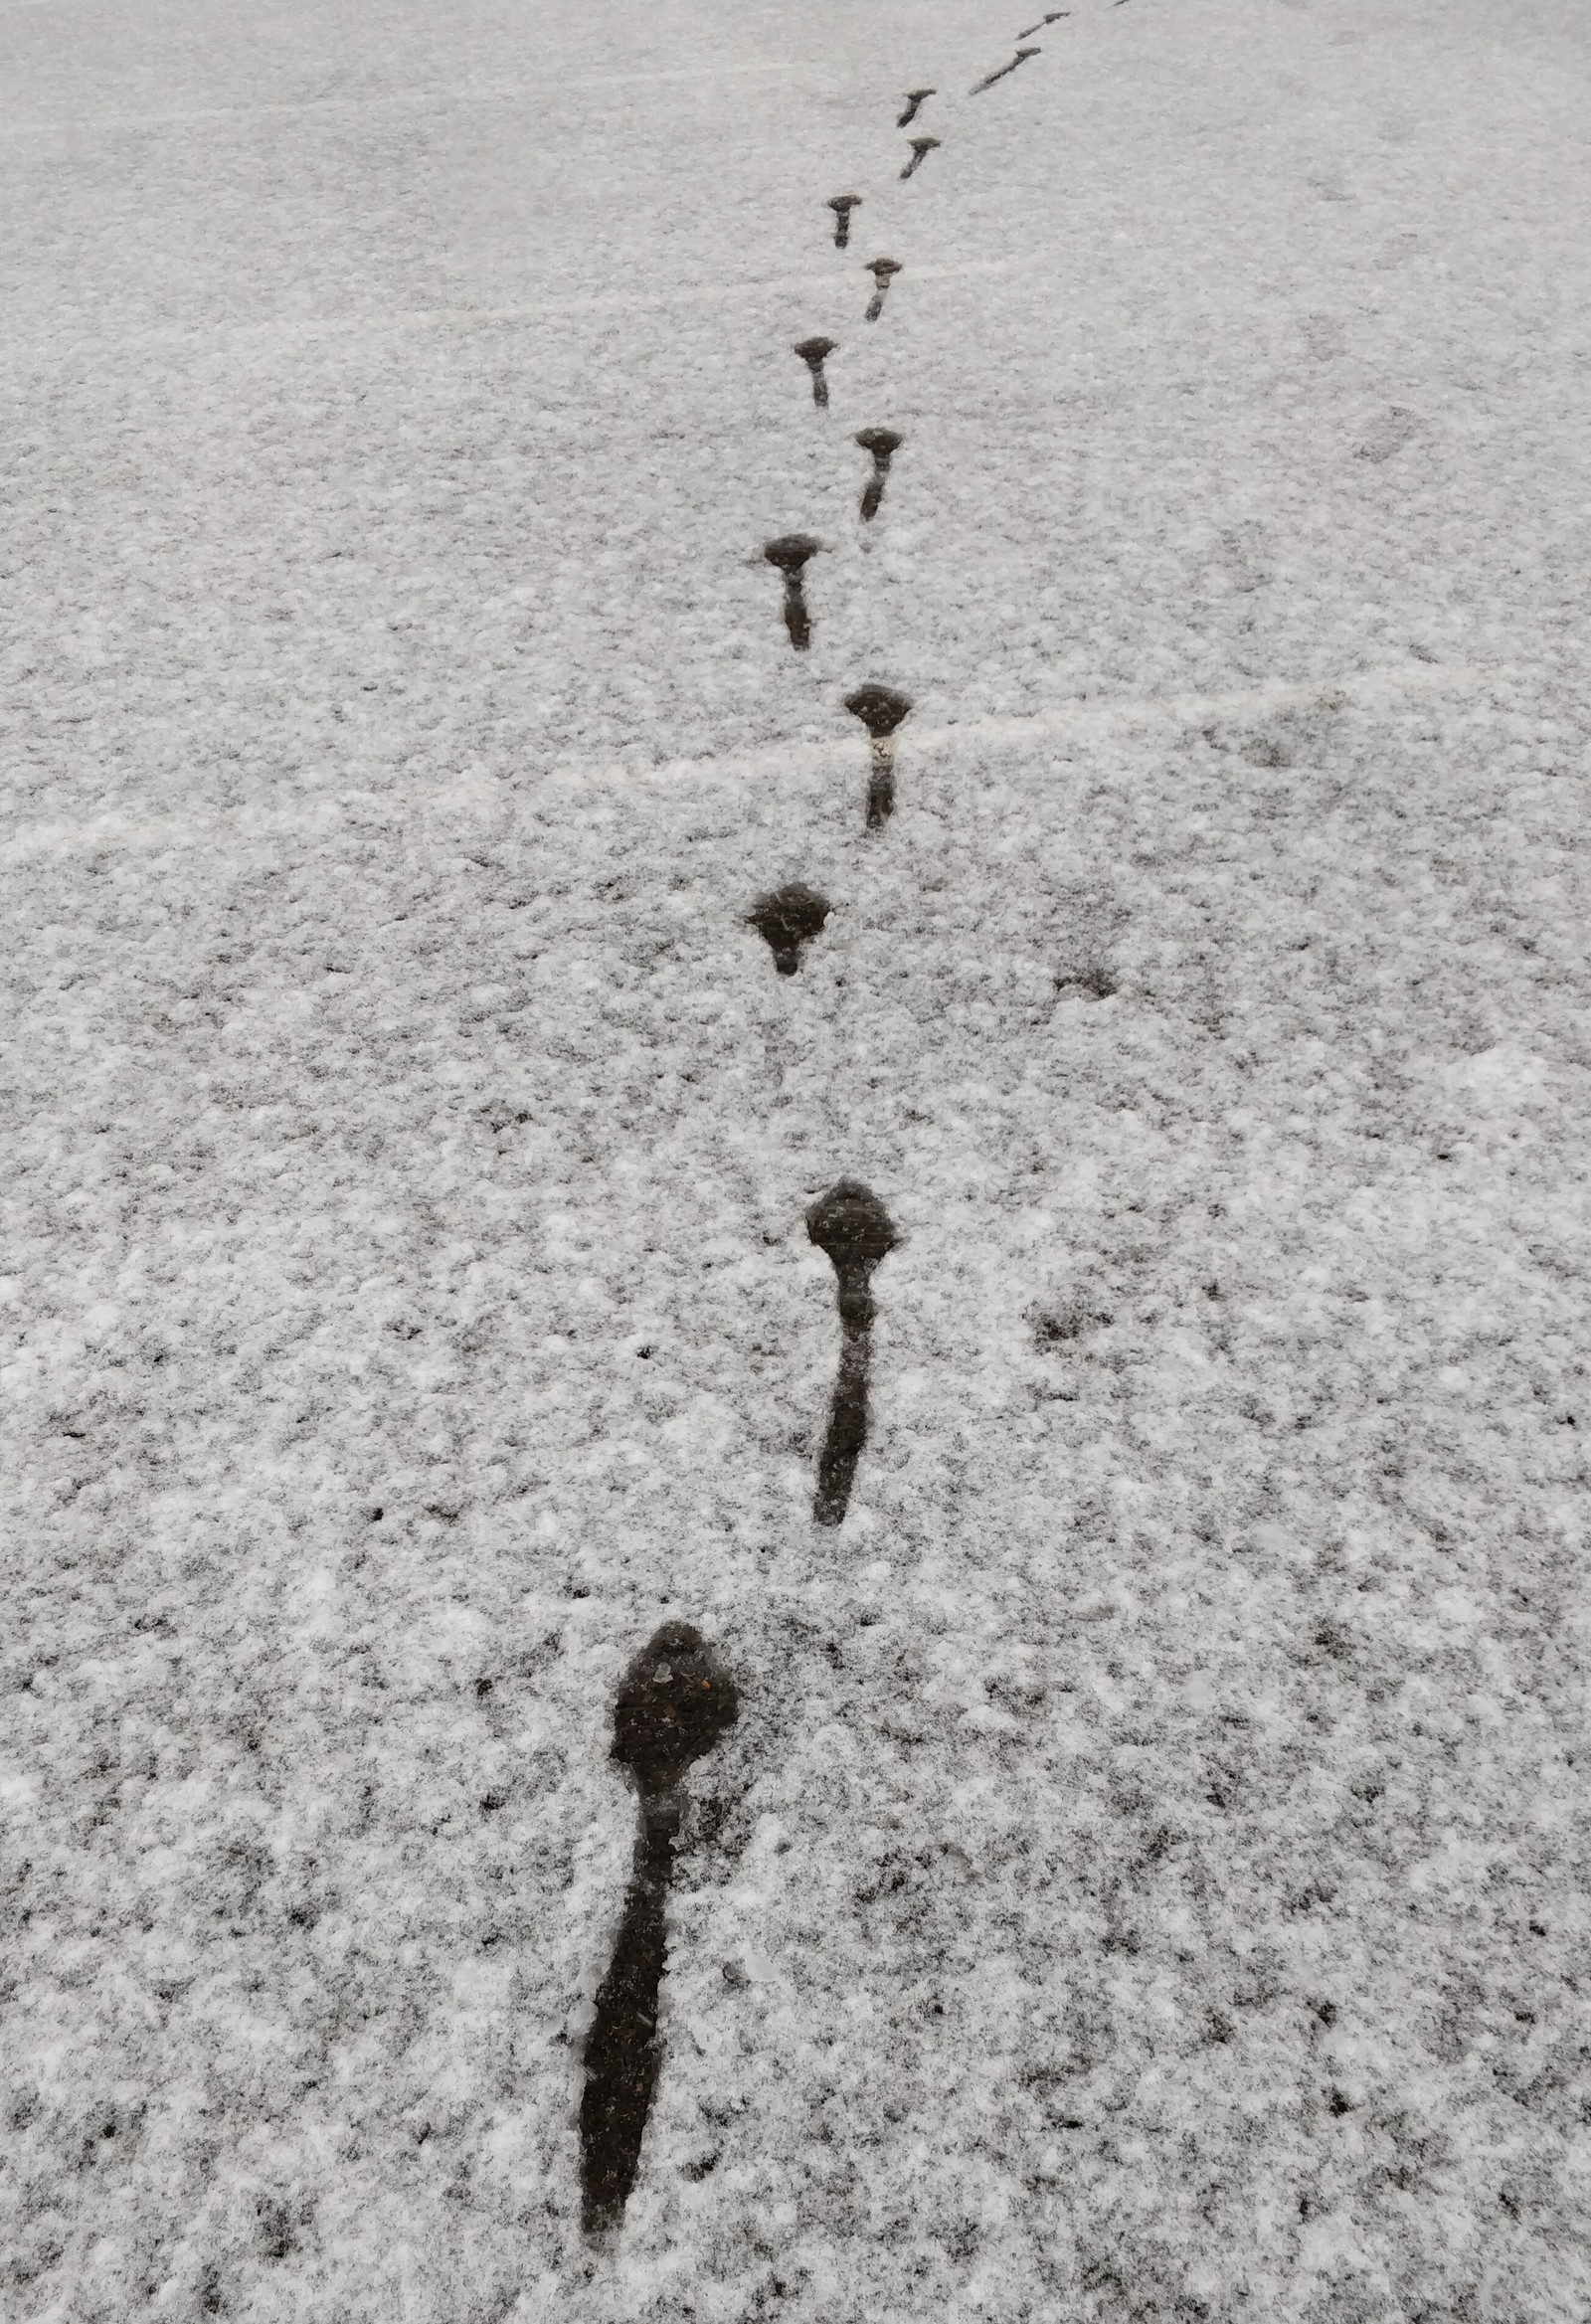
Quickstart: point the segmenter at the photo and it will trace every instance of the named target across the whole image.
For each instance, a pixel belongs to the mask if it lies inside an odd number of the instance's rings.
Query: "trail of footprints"
[[[628,1667],[617,1698],[612,1755],[635,1783],[639,1813],[632,1873],[612,1961],[600,1988],[584,2054],[585,2080],[580,2116],[583,2225],[589,2236],[618,2227],[632,2189],[662,2061],[657,2010],[666,1959],[666,1901],[682,1814],[684,1773],[739,1717],[738,1690],[708,1643],[687,1623],[664,1623]],[[833,1265],[840,1332],[839,1359],[814,1488],[813,1521],[830,1529],[843,1523],[867,1435],[874,1273],[902,1239],[879,1197],[859,1179],[838,1179],[804,1213],[807,1235]],[[914,707],[905,692],[870,677],[841,697],[870,739],[865,827],[882,833],[895,806],[895,735]],[[795,880],[756,899],[745,917],[768,944],[778,975],[797,976],[805,948],[821,935],[832,908],[814,888]],[[763,555],[783,581],[782,616],[793,649],[804,653],[811,643],[811,619],[805,595],[805,568],[824,545],[809,533],[791,533],[766,542]],[[880,514],[892,459],[905,441],[898,430],[864,427],[851,440],[873,462],[859,500],[859,521],[871,524]],[[817,333],[793,343],[809,374],[813,406],[828,410],[827,360],[841,351],[837,342]],[[969,94],[981,95],[1040,52],[1029,38],[1072,12],[1059,9],[1018,35],[1014,58],[975,84]],[[863,264],[875,286],[861,319],[878,324],[902,263],[882,255]],[[850,192],[827,197],[836,250],[850,248],[852,218],[865,199]],[[901,180],[912,179],[943,141],[927,133],[913,136]],[[910,128],[937,89],[926,86],[908,91],[896,127]]]

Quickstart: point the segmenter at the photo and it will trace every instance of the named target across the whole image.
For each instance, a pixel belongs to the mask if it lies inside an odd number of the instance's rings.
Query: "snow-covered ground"
[[[1040,10],[976,0],[588,0],[588,5],[6,0],[0,93],[4,280],[4,1383],[9,1515],[0,1754],[6,1882],[0,2117],[6,2314],[33,2324],[218,2316],[324,2324],[797,2318],[817,2324],[1580,2324],[1591,2306],[1586,1869],[1587,910],[1591,18],[1554,0],[1079,0],[1020,71],[969,97]],[[635,1802],[607,1754],[619,1673],[663,1619],[697,1623],[737,1678],[740,1724],[699,1767],[672,1905],[663,2078],[623,2232],[606,2246],[579,2234],[580,2051],[628,1877]],[[865,1178],[906,1238],[874,1277],[873,1431],[843,1529],[809,1520],[839,1332],[803,1207],[837,1176]],[[866,743],[840,698],[869,677],[909,692],[894,821],[865,834]],[[798,977],[779,978],[744,912],[790,877],[834,906]],[[764,541],[810,530],[811,653],[792,653]],[[866,425],[903,433],[878,522],[858,524]],[[942,144],[904,185],[903,91]],[[791,343],[835,338],[824,415]],[[875,327],[863,260],[903,262]],[[844,254],[823,201],[862,194]]]

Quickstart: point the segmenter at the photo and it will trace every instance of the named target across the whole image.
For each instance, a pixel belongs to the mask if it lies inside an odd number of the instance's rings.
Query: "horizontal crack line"
[[[1298,682],[1276,681],[1232,692],[1070,702],[1036,713],[1004,715],[939,725],[903,725],[899,738],[903,754],[944,756],[1164,725],[1198,726],[1241,717],[1273,715],[1296,709],[1343,707],[1431,695],[1476,693],[1488,682],[1487,672],[1465,665],[1414,665],[1404,668],[1349,673],[1334,679]],[[550,767],[541,780],[573,787],[658,785],[733,781],[743,776],[779,776],[865,765],[869,748],[864,739],[840,734],[818,741],[783,742],[719,756],[669,760],[643,768],[627,762]]]
[[[679,758],[644,767],[618,761],[546,766],[524,780],[498,781],[480,771],[419,793],[352,791],[276,808],[242,806],[235,812],[140,816],[117,810],[82,821],[60,820],[21,827],[0,843],[0,865],[13,866],[114,850],[179,851],[208,845],[225,848],[352,828],[389,832],[428,816],[484,824],[510,823],[527,788],[559,790],[680,788],[865,769],[869,757],[867,739],[839,733],[819,741],[787,741],[709,757]],[[901,729],[901,752],[916,758],[942,758],[1171,726],[1194,727],[1297,710],[1366,707],[1424,697],[1476,695],[1493,682],[1488,672],[1472,665],[1420,665],[1358,672],[1327,680],[1271,683],[1228,692],[1070,703],[1042,712]]]
[[[43,341],[11,340],[0,354],[0,376],[113,351],[194,345],[255,345],[275,340],[351,334],[368,338],[382,332],[513,323],[536,325],[561,314],[661,312],[734,303],[759,294],[830,297],[854,288],[849,277],[830,269],[703,282],[666,289],[623,288],[609,292],[558,295],[514,305],[403,308],[335,315],[282,315],[261,323],[242,321],[159,328],[108,338],[85,320],[80,336],[67,336],[70,325],[58,326],[55,335]],[[919,265],[912,269],[915,283],[1005,274],[1016,270],[1016,261],[997,259]]]
[[[251,104],[203,106],[152,113],[112,113],[0,124],[0,140],[73,136],[110,131],[138,132],[188,124],[375,112],[417,107],[505,103],[528,97],[545,99],[548,84],[494,83],[371,93],[274,100]],[[791,77],[808,70],[791,61],[580,76],[556,84],[554,95],[590,89],[720,82],[724,80]]]

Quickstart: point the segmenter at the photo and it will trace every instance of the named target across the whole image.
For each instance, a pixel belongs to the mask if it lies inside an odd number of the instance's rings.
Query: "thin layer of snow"
[[[46,0],[11,13],[0,141],[7,229],[5,976],[7,1428],[5,2266],[19,2319],[714,2319],[1541,2324],[1586,2313],[1585,1751],[1587,454],[1591,35],[1529,0],[1081,0],[1018,74],[969,99],[1029,15],[971,0],[886,5],[139,9]],[[742,1722],[702,1766],[674,1905],[663,2079],[625,2228],[607,2251],[579,2238],[579,2045],[620,1908],[634,1805],[606,1756],[618,1674],[665,1616],[698,1622],[737,1672]],[[864,1176],[907,1238],[875,1276],[874,1427],[843,1531],[813,1531],[809,1496],[836,1351],[832,1275],[801,1214],[837,1175]],[[864,835],[865,748],[839,698],[869,676],[912,693],[890,829]],[[834,906],[794,981],[743,921],[754,895],[800,877]],[[810,655],[791,654],[762,542],[812,530]],[[878,522],[859,526],[863,425],[903,432]],[[938,151],[902,186],[901,92],[929,81]],[[835,337],[824,416],[791,342]],[[862,260],[905,263],[873,327]],[[823,199],[865,194],[841,255]]]

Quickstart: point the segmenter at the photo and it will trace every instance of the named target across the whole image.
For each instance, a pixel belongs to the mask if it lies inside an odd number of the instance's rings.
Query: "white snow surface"
[[[820,2324],[1579,2324],[1591,2309],[1586,1870],[1587,919],[1591,16],[1546,0],[1079,0],[1019,72],[970,98],[1038,11],[974,0],[7,0],[0,85],[5,269],[4,1356],[7,1469],[0,2225],[8,2318],[402,2324],[790,2318]],[[581,2046],[627,1878],[635,1803],[608,1750],[618,1675],[665,1617],[699,1623],[742,1687],[740,1725],[698,1768],[672,1908],[662,2081],[622,2232],[582,2240],[577,2146]],[[809,1499],[837,1346],[833,1278],[802,1208],[838,1175],[871,1183],[905,1238],[877,1273],[872,1434],[844,1528],[816,1531]],[[911,693],[893,823],[862,830],[867,746],[839,699],[874,676]],[[834,905],[797,978],[778,978],[745,910],[795,876]],[[763,541],[810,529],[811,654],[791,653]],[[903,433],[879,521],[859,526],[862,425]],[[903,185],[902,92],[926,82],[938,151]],[[791,342],[835,337],[823,415]],[[875,327],[861,261],[903,262]],[[863,194],[843,255],[823,200]]]

